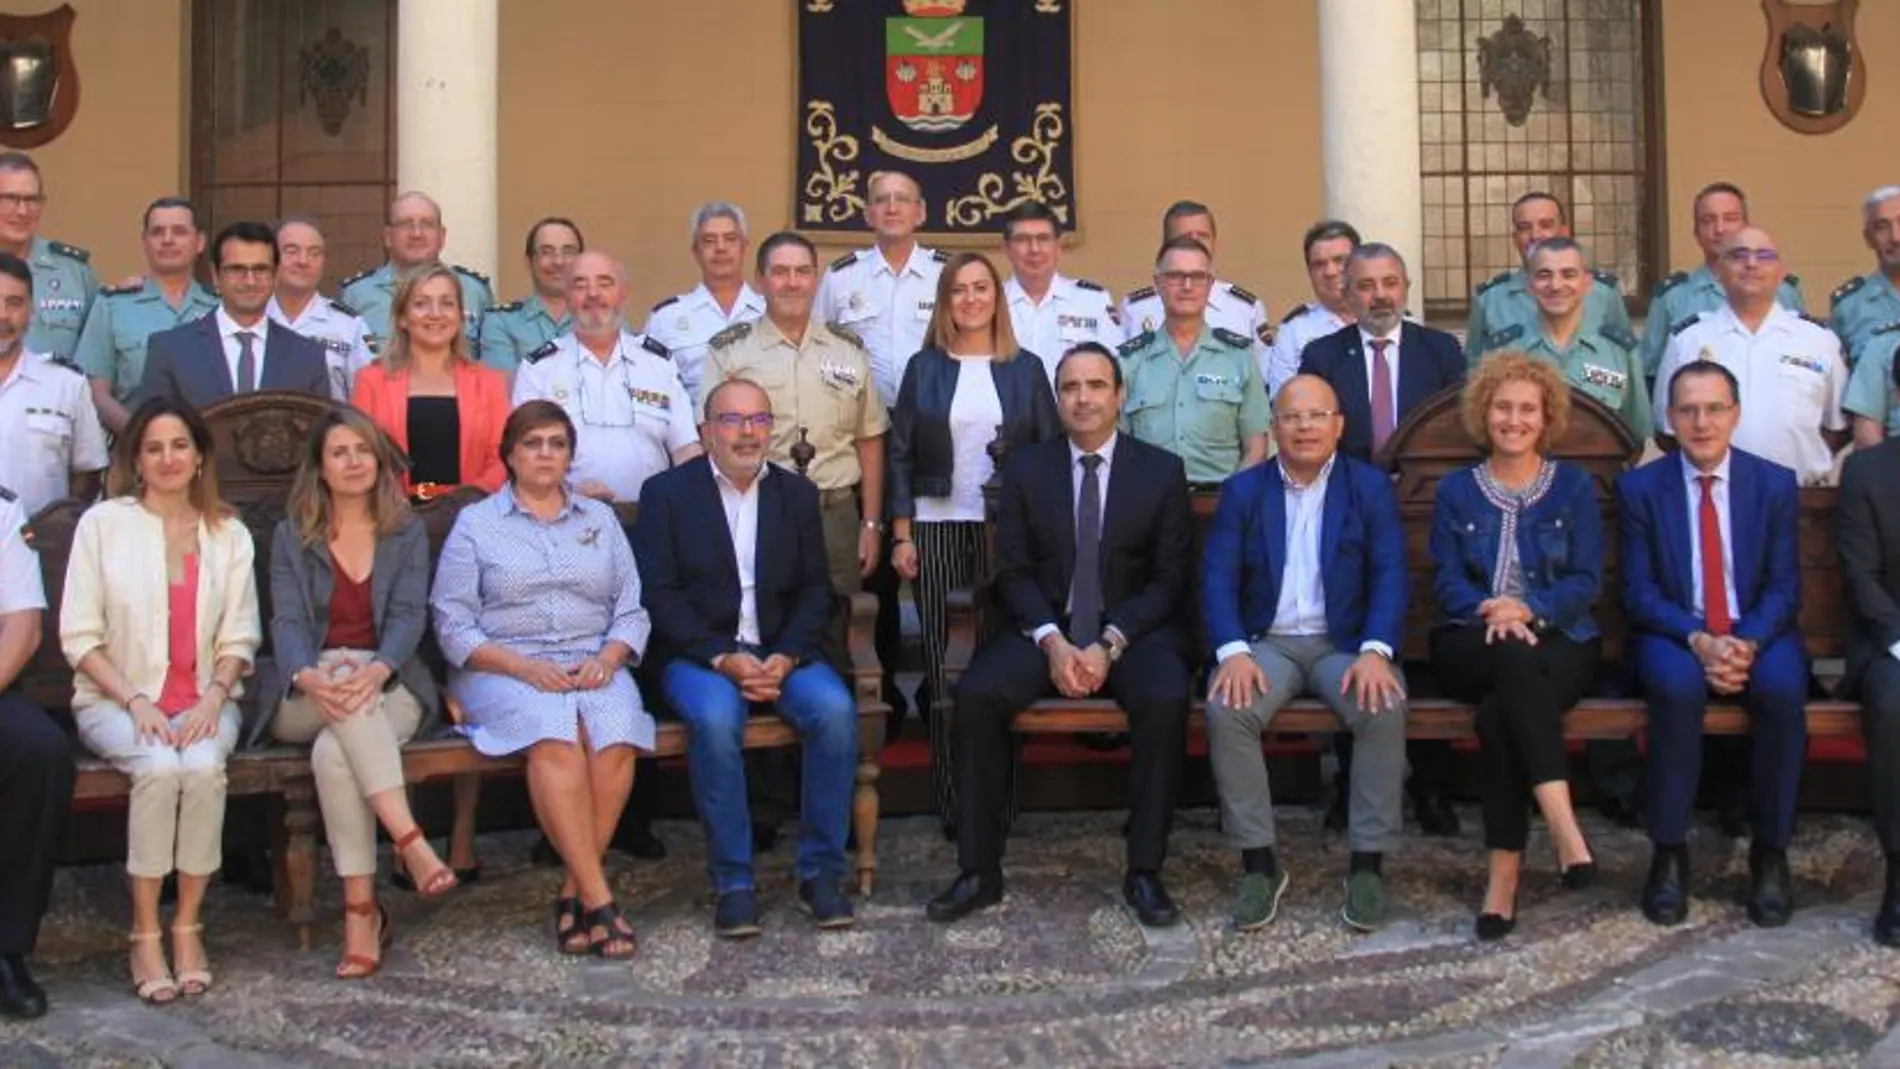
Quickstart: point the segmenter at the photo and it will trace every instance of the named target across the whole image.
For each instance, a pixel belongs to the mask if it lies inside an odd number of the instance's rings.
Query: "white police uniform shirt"
[[[636,502],[647,477],[670,468],[672,452],[698,441],[691,397],[685,390],[664,346],[650,338],[623,331],[611,356],[605,363],[595,357],[571,331],[529,353],[515,373],[512,406],[541,398],[561,405],[576,425],[577,442],[570,474],[571,485],[594,479],[608,487],[616,501]]]
[[[27,542],[25,525],[30,518],[10,491],[0,487],[0,614],[38,610],[47,608],[39,556]]]
[[[703,283],[690,292],[669,298],[653,306],[642,333],[667,347],[689,396],[698,397],[708,344],[712,336],[736,323],[757,321],[765,312],[764,298],[744,282],[729,314],[723,311],[707,287]]]
[[[12,372],[0,384],[0,426],[8,428],[7,447],[0,450],[0,486],[12,491],[27,516],[68,495],[70,474],[101,471],[110,463],[106,437],[95,408],[89,380],[74,364],[28,350],[23,351]]]
[[[1249,291],[1230,282],[1218,279],[1213,282],[1203,320],[1211,327],[1223,328],[1251,339],[1253,352],[1262,373],[1262,382],[1267,381],[1266,372],[1269,368],[1269,346],[1274,336],[1270,314],[1259,298]],[[1162,329],[1166,314],[1162,299],[1153,286],[1146,286],[1131,292],[1122,302],[1121,323],[1125,341],[1145,333]]]
[[[1113,354],[1123,340],[1112,295],[1098,283],[1055,274],[1040,305],[1033,301],[1015,276],[1005,281],[1003,287],[1017,344],[1040,358],[1053,386],[1056,366],[1065,352],[1081,342],[1095,341]]]
[[[356,375],[375,359],[369,342],[370,334],[366,323],[347,306],[317,293],[311,297],[300,314],[293,321],[272,295],[265,311],[270,320],[324,346],[331,396],[338,401],[348,403]]]
[[[1263,369],[1263,379],[1266,383],[1270,399],[1277,397],[1278,390],[1299,371],[1304,348],[1312,341],[1338,331],[1351,324],[1350,320],[1319,303],[1303,304],[1295,307],[1284,317],[1274,333],[1267,364]]]
[[[876,246],[848,254],[832,263],[818,290],[815,319],[842,324],[859,337],[870,356],[873,381],[885,408],[894,407],[903,374],[911,357],[921,349],[934,312],[938,278],[948,254],[915,244],[901,272],[893,268]]]
[[[1696,316],[1673,332],[1658,371],[1652,400],[1659,427],[1673,431],[1667,405],[1669,379],[1681,365],[1700,359],[1717,361],[1735,375],[1740,385],[1741,418],[1732,442],[1733,446],[1791,468],[1804,486],[1821,485],[1834,469],[1834,454],[1821,435],[1822,430],[1843,431],[1849,426],[1842,405],[1849,374],[1838,337],[1819,322],[1776,303],[1757,331],[1751,335],[1727,304]]]

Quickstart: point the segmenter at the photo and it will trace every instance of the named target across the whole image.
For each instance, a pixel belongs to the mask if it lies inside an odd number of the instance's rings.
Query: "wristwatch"
[[[1105,635],[1097,639],[1095,645],[1102,647],[1111,663],[1118,661],[1124,649]]]
[[[885,526],[881,521],[869,520],[864,520],[861,524],[862,528],[875,531],[881,534],[885,531]]]

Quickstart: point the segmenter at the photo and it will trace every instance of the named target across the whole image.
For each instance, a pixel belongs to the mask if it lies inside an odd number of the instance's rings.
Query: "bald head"
[[[1718,252],[1717,274],[1730,303],[1737,311],[1758,314],[1765,313],[1776,298],[1776,292],[1788,271],[1772,236],[1761,227],[1745,225],[1724,237]]]
[[[566,291],[575,334],[585,342],[610,344],[622,328],[622,321],[628,289],[626,269],[616,258],[597,250],[589,250],[576,257],[568,272]]]
[[[384,243],[391,260],[399,269],[408,269],[435,262],[440,259],[446,238],[440,207],[431,197],[419,191],[407,191],[397,196],[391,203],[384,232]]]
[[[1310,481],[1334,454],[1344,430],[1344,417],[1339,411],[1338,395],[1326,380],[1312,374],[1299,374],[1286,382],[1275,397],[1273,431],[1282,464],[1293,477],[1303,482]]]

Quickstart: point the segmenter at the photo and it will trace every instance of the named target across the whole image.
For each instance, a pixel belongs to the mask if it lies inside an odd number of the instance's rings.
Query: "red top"
[[[201,697],[196,681],[196,600],[199,577],[198,556],[192,552],[184,557],[182,581],[169,584],[169,664],[156,707],[169,717],[176,717],[190,708]]]
[[[335,582],[330,606],[329,627],[322,645],[326,650],[339,648],[365,650],[375,650],[377,643],[373,614],[371,575],[359,580],[353,580],[333,557],[332,566]]]

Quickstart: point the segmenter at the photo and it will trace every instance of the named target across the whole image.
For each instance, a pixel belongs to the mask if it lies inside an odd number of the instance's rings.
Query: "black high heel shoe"
[[[1476,920],[1475,933],[1478,940],[1484,942],[1493,942],[1501,940],[1510,934],[1515,928],[1518,906],[1515,894],[1512,903],[1512,914],[1509,918],[1495,913],[1481,912]]]
[[[1594,861],[1587,861],[1562,868],[1560,876],[1560,885],[1567,890],[1582,890],[1591,887],[1595,882],[1597,866]]]

